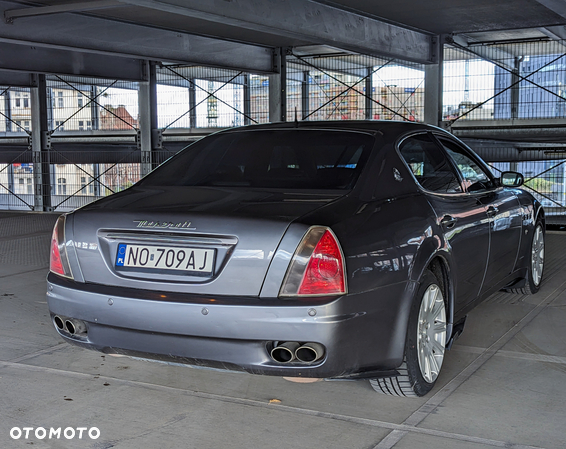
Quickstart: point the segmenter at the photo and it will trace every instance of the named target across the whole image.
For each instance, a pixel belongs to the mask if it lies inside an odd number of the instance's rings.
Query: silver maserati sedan
[[[509,171],[495,177],[484,162],[460,141],[439,128],[409,122],[349,121],[285,123],[252,126],[218,132],[186,147],[132,187],[59,218],[53,232],[47,299],[54,327],[65,341],[92,350],[167,362],[299,379],[369,379],[375,391],[398,396],[423,396],[432,389],[440,373],[445,353],[463,330],[467,311],[498,290],[536,294],[541,284],[544,264],[545,213],[539,202],[521,188],[523,176]]]

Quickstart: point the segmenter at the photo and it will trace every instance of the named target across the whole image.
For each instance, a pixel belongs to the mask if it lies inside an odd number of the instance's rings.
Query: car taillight
[[[50,258],[50,271],[61,276],[67,277],[72,279],[73,278],[67,255],[65,243],[65,216],[63,215],[58,218],[54,228],[51,241]]]
[[[342,251],[336,237],[329,228],[320,226],[313,226],[306,233],[298,247],[292,259],[280,292],[279,296],[317,296],[338,295],[347,293],[344,258]]]

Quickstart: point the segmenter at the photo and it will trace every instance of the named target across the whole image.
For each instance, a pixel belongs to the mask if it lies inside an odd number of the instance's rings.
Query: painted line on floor
[[[39,268],[21,272],[13,273],[6,275],[4,275],[0,276],[0,279],[10,277],[18,276],[35,272],[40,271],[44,271],[47,276],[47,272],[49,269],[49,265],[45,265]],[[22,265],[23,268],[27,265]]]
[[[308,409],[280,404],[274,405],[264,401],[234,397],[179,388],[139,381],[123,379],[100,375],[98,380],[108,380],[117,384],[143,388],[154,391],[173,393],[177,395],[182,394],[193,397],[209,400],[213,400],[241,405],[251,406],[314,417],[336,420],[349,423],[392,430],[391,436],[396,432],[420,434],[455,440],[479,444],[486,446],[513,449],[544,449],[536,446],[514,444],[502,441],[483,438],[431,429],[421,428],[405,424],[397,424],[383,421]],[[11,361],[9,362],[0,362],[0,368],[12,368],[45,374],[50,374],[83,380],[93,380],[94,375],[66,370],[26,364]]]
[[[462,385],[477,371],[484,365],[503,347],[525,327],[530,323],[559,297],[564,291],[566,287],[566,280],[561,285],[556,288],[550,293],[517,323],[473,361],[446,385],[435,394],[424,404],[404,421],[403,425],[415,428],[421,423],[443,403],[453,393]],[[379,442],[373,449],[392,449],[409,431],[408,429],[398,430],[392,432]],[[509,445],[503,447],[517,447],[509,443],[505,443]]]
[[[566,364],[566,357],[550,355],[546,354],[523,352],[504,350],[500,350],[494,355],[497,357],[501,357],[525,360],[528,361],[549,363],[562,364]],[[484,352],[486,348],[467,346],[454,346],[451,351],[469,353],[480,354]]]
[[[32,353],[30,353],[10,360],[7,362],[14,363],[18,363],[42,355],[51,353],[69,346],[70,345],[64,342]]]

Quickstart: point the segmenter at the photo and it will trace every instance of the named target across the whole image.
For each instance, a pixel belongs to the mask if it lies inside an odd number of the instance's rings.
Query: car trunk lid
[[[288,193],[203,187],[134,188],[77,211],[74,215],[72,237],[85,282],[162,291],[176,291],[206,294],[243,296],[258,296],[271,260],[289,224],[298,218],[335,200],[346,193]]]

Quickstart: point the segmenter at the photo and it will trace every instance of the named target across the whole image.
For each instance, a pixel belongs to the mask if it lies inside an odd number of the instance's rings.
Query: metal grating
[[[445,48],[443,114],[444,119],[452,122],[459,120],[549,119],[566,117],[566,47],[563,41],[548,40],[524,42],[516,42],[470,45],[466,47],[454,44]]]

